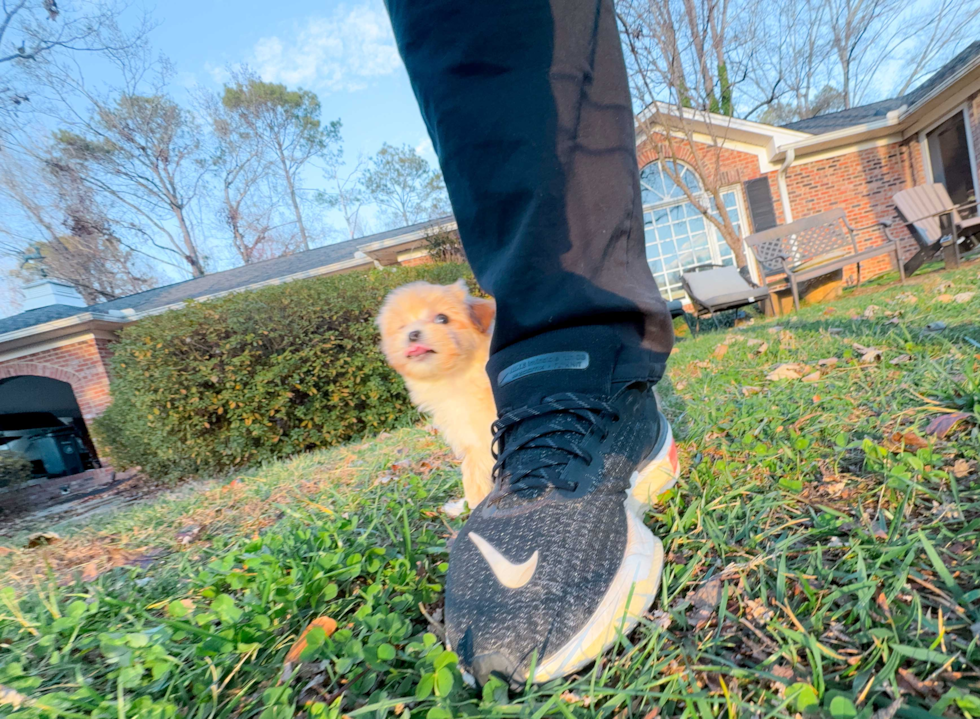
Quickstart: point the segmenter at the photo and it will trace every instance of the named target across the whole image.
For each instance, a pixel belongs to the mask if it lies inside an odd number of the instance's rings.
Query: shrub
[[[416,416],[402,382],[383,360],[374,317],[386,292],[403,283],[421,279],[444,284],[470,274],[464,264],[429,264],[308,279],[197,304],[142,320],[124,330],[111,358],[111,406],[95,423],[95,432],[117,466],[141,466],[149,475],[162,478],[218,472],[319,447],[324,447],[411,422]]]
[[[32,478],[32,466],[29,460],[21,454],[8,451],[0,451],[0,487],[8,487],[17,485]]]

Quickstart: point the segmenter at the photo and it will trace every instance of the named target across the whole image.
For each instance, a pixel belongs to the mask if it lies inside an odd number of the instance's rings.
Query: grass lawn
[[[0,559],[7,586],[0,591],[0,716],[129,717],[426,717],[474,716],[643,718],[821,716],[835,719],[948,716],[980,717],[980,483],[977,464],[980,451],[980,299],[977,264],[957,271],[918,277],[907,286],[873,286],[792,316],[681,340],[660,391],[680,442],[684,478],[646,517],[669,552],[659,601],[638,629],[586,673],[516,693],[493,681],[479,692],[468,687],[439,639],[447,541],[460,523],[439,513],[442,502],[458,493],[458,469],[436,437],[419,427],[166,492],[116,513],[54,528],[60,540],[28,549],[18,536]]]

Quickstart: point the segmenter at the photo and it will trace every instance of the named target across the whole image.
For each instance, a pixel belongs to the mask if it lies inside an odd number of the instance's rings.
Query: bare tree
[[[164,94],[143,95],[124,93],[107,102],[90,95],[96,106],[92,116],[82,123],[81,132],[64,128],[54,134],[59,156],[51,162],[61,169],[75,173],[98,194],[111,198],[121,215],[114,219],[173,258],[178,266],[182,263],[195,277],[205,274],[204,261],[191,225],[191,206],[200,192],[209,168],[202,151],[200,128],[189,113]]]
[[[340,120],[324,124],[320,120],[321,106],[316,94],[305,90],[289,90],[282,84],[264,82],[249,68],[234,71],[232,84],[225,87],[222,102],[251,132],[255,138],[266,146],[277,163],[293,209],[303,249],[310,249],[309,238],[301,207],[298,183],[301,171],[312,159],[335,156],[340,140]]]
[[[645,109],[638,116],[638,125],[650,148],[654,150],[663,171],[684,194],[686,198],[719,233],[732,250],[739,268],[747,264],[741,240],[724,205],[722,189],[733,181],[721,169],[722,154],[729,126],[725,117],[733,115],[739,102],[737,93],[747,78],[748,49],[751,44],[753,26],[745,21],[746,4],[737,6],[729,0],[625,0],[618,5],[633,93]],[[692,167],[703,189],[691,188],[682,178],[682,164]],[[775,82],[768,103],[775,97],[777,87]]]
[[[435,170],[410,146],[395,147],[385,143],[363,171],[361,183],[365,193],[383,212],[388,227],[406,226],[449,213],[449,203],[441,173]]]
[[[342,173],[336,162],[330,166],[325,176],[330,185],[330,189],[317,192],[317,201],[329,208],[340,212],[346,225],[348,238],[353,239],[366,234],[366,223],[362,211],[368,200],[362,182],[362,174],[367,164],[366,158],[359,157],[350,172]]]
[[[0,5],[0,115],[25,107],[34,98],[44,76],[35,70],[49,62],[79,54],[103,54],[122,53],[141,43],[152,26],[148,15],[142,14],[130,28],[122,29],[117,22],[131,6],[127,3],[109,0],[9,0]]]
[[[930,68],[937,59],[946,59],[951,49],[950,37],[969,37],[968,28],[976,28],[980,5],[976,0],[933,0],[921,3],[908,3],[901,0],[823,0],[820,16],[825,19],[831,52],[835,62],[833,74],[838,75],[844,108],[848,108],[866,101],[880,79],[879,73],[887,64],[894,76],[891,91],[900,96]]]
[[[216,199],[218,216],[223,227],[230,232],[232,245],[239,257],[245,264],[282,255],[299,248],[296,218],[284,214],[281,207],[282,183],[276,168],[275,158],[270,155],[267,144],[260,141],[238,115],[225,108],[220,98],[212,93],[202,93],[198,98],[198,104],[209,123],[213,140],[212,165],[221,189],[221,197]]]
[[[0,251],[14,257],[39,253],[43,258],[21,274],[37,275],[40,267],[50,276],[71,284],[91,304],[148,289],[157,283],[148,262],[116,236],[109,220],[90,190],[73,172],[52,172],[31,162],[20,162],[8,152],[0,169],[0,193],[18,212],[6,212],[0,222],[0,237],[4,238]]]

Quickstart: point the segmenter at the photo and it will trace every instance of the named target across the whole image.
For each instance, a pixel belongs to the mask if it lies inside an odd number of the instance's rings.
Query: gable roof
[[[980,59],[980,41],[974,41],[926,80],[908,93],[889,99],[818,116],[783,125],[784,128],[815,134],[823,134],[886,117],[888,113],[903,107],[911,109],[929,97],[942,86],[968,68],[975,61]]]
[[[114,316],[123,320],[165,309],[188,300],[199,299],[320,274],[326,274],[374,264],[375,250],[420,242],[433,228],[455,227],[453,216],[448,216],[417,224],[250,264],[172,284],[85,307],[54,305],[34,309],[0,320],[0,342],[3,335],[75,316],[92,315]]]

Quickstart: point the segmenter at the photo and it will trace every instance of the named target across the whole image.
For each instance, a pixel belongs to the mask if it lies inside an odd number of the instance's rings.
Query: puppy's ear
[[[469,289],[465,279],[461,278],[448,287],[461,299],[466,299],[469,295]]]
[[[484,334],[488,333],[492,327],[496,311],[495,300],[478,298],[470,296],[467,299],[467,303],[474,325]]]

